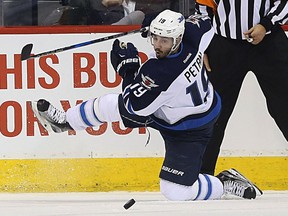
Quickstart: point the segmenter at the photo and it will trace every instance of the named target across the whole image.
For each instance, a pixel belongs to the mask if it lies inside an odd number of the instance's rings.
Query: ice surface
[[[159,192],[134,192],[80,193],[24,193],[20,194],[14,193],[0,193],[0,216],[89,216],[95,215],[108,216],[118,215],[153,216],[184,216],[188,215],[199,216],[221,216],[225,215],[238,216],[288,216],[288,191],[264,191],[264,195],[254,200],[235,199],[231,199],[207,201],[187,201],[183,202],[167,201]],[[132,207],[126,210],[122,207],[130,198],[134,198],[136,202]]]

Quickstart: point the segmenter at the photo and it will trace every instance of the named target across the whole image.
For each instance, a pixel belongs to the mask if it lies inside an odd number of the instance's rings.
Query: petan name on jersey
[[[189,83],[193,82],[194,78],[201,72],[202,68],[202,64],[203,60],[202,61],[203,55],[201,52],[198,52],[197,55],[185,70],[184,73],[185,78],[187,79]]]

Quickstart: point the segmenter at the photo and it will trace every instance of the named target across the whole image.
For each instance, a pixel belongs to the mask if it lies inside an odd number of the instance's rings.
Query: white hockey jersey
[[[220,98],[214,91],[212,84],[209,82],[203,62],[204,52],[208,46],[214,34],[210,21],[202,17],[192,17],[186,20],[185,31],[179,52],[162,59],[151,58],[144,63],[140,68],[136,76],[130,84],[124,86],[123,95],[125,106],[129,113],[141,116],[149,116],[161,127],[173,130],[187,130],[203,126],[216,118],[219,114],[221,107]]]

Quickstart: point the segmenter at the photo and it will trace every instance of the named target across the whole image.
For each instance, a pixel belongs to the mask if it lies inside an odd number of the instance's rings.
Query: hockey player
[[[204,52],[213,36],[213,30],[207,17],[191,17],[185,21],[183,15],[166,9],[158,15],[151,23],[149,27],[148,36],[155,51],[155,57],[149,59],[140,67],[138,52],[135,46],[131,43],[124,44],[115,39],[111,52],[111,62],[115,70],[123,79],[121,94],[109,94],[88,100],[76,106],[69,109],[65,112],[56,108],[47,101],[42,99],[32,105],[34,112],[43,126],[55,132],[62,132],[70,129],[81,130],[91,126],[98,126],[105,122],[122,121],[126,127],[151,127],[158,130],[162,136],[165,143],[165,158],[160,174],[160,190],[165,197],[170,200],[201,200],[218,199],[225,193],[242,197],[248,199],[256,198],[257,187],[234,169],[222,172],[217,176],[199,174],[203,154],[212,134],[213,126],[220,112],[221,106],[220,98],[207,78],[206,72],[203,66],[203,58]]]

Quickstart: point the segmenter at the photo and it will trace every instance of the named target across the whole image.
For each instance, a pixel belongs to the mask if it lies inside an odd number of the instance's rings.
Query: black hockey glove
[[[113,44],[112,49],[110,53],[110,59],[113,67],[115,71],[119,73],[119,75],[123,78],[125,77],[127,73],[134,73],[138,70],[140,66],[139,59],[138,51],[136,47],[131,43],[123,44],[122,42],[120,45],[120,40],[116,39]]]

